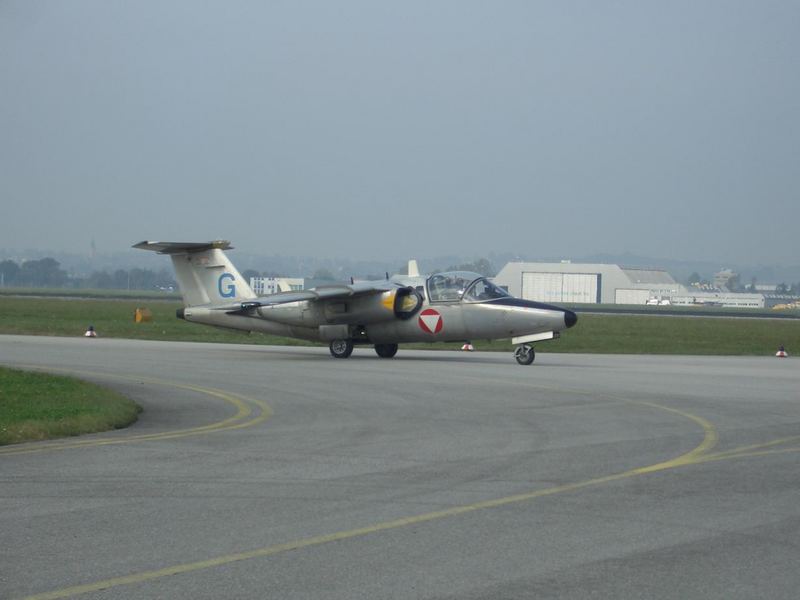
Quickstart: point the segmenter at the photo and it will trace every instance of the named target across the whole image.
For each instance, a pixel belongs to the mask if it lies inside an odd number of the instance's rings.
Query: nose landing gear
[[[526,344],[524,344],[517,347],[514,353],[515,358],[519,365],[529,365],[533,363],[535,358],[535,352],[533,347]]]

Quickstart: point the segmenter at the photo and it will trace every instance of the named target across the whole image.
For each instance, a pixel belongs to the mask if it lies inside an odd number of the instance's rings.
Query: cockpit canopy
[[[428,297],[431,302],[458,302],[462,300],[469,302],[477,302],[510,296],[507,292],[500,288],[478,273],[463,271],[453,271],[434,274],[427,279]]]

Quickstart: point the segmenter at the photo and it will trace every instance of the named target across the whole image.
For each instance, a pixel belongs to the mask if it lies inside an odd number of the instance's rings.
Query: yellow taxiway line
[[[465,514],[486,509],[494,508],[587,488],[598,485],[703,462],[703,458],[717,443],[718,435],[713,425],[705,419],[687,412],[653,403],[624,400],[627,402],[666,411],[690,420],[701,427],[704,435],[700,444],[688,452],[672,459],[618,473],[577,482],[450,508],[388,521],[354,529],[287,542],[266,547],[212,558],[200,561],[170,566],[160,569],[141,572],[28,596],[22,600],[54,600],[113,588],[124,585],[139,584],[165,577],[208,569],[246,560],[266,557],[289,551],[360,537],[380,532]]]
[[[779,453],[800,451],[800,447],[773,448],[778,445],[799,441],[800,435],[714,453],[710,453],[720,439],[712,422],[688,412],[654,403],[616,398],[615,400],[669,412],[691,421],[703,430],[703,439],[695,448],[672,459],[618,473],[586,480],[469,504],[379,523],[363,527],[293,541],[189,563],[180,564],[60,589],[26,597],[22,600],[55,600],[127,585],[139,584],[165,577],[208,569],[242,561],[266,557],[289,551],[360,537],[384,531],[527,501],[681,467],[722,460]],[[267,405],[257,400],[246,399],[262,408],[262,415],[253,420],[236,424],[232,423],[249,415],[241,400],[234,395],[218,390],[152,380],[148,383],[172,386],[217,396],[230,402],[239,408],[237,415],[215,424],[186,430],[126,438],[118,440],[91,440],[86,445],[99,445],[105,443],[121,443],[143,439],[161,439],[250,426],[267,418],[271,411]]]
[[[218,398],[232,405],[237,410],[234,415],[221,421],[195,427],[148,434],[128,435],[87,439],[71,439],[52,442],[46,441],[20,444],[0,448],[0,456],[26,454],[100,446],[179,438],[254,426],[267,420],[272,415],[272,410],[266,402],[212,388],[203,387],[191,384],[182,384],[150,378],[63,369],[47,368],[24,365],[18,368],[30,370],[65,373],[77,376],[86,376],[94,378],[105,378],[137,382],[186,390]],[[257,409],[257,414],[253,416],[253,409]]]

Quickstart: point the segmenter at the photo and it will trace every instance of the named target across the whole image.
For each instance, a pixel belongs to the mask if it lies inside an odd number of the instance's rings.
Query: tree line
[[[154,271],[149,269],[133,268],[128,270],[118,269],[111,272],[103,270],[93,272],[86,276],[71,275],[63,269],[58,261],[50,257],[41,259],[25,261],[19,264],[11,260],[0,261],[0,287],[41,287],[52,288],[97,289],[168,290],[176,289],[176,283],[171,273],[165,269]]]

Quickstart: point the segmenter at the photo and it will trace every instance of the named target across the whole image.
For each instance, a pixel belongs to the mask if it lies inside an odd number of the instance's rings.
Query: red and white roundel
[[[427,333],[434,334],[441,332],[443,328],[443,321],[442,317],[438,311],[432,308],[428,308],[420,313],[418,321],[420,328]]]

